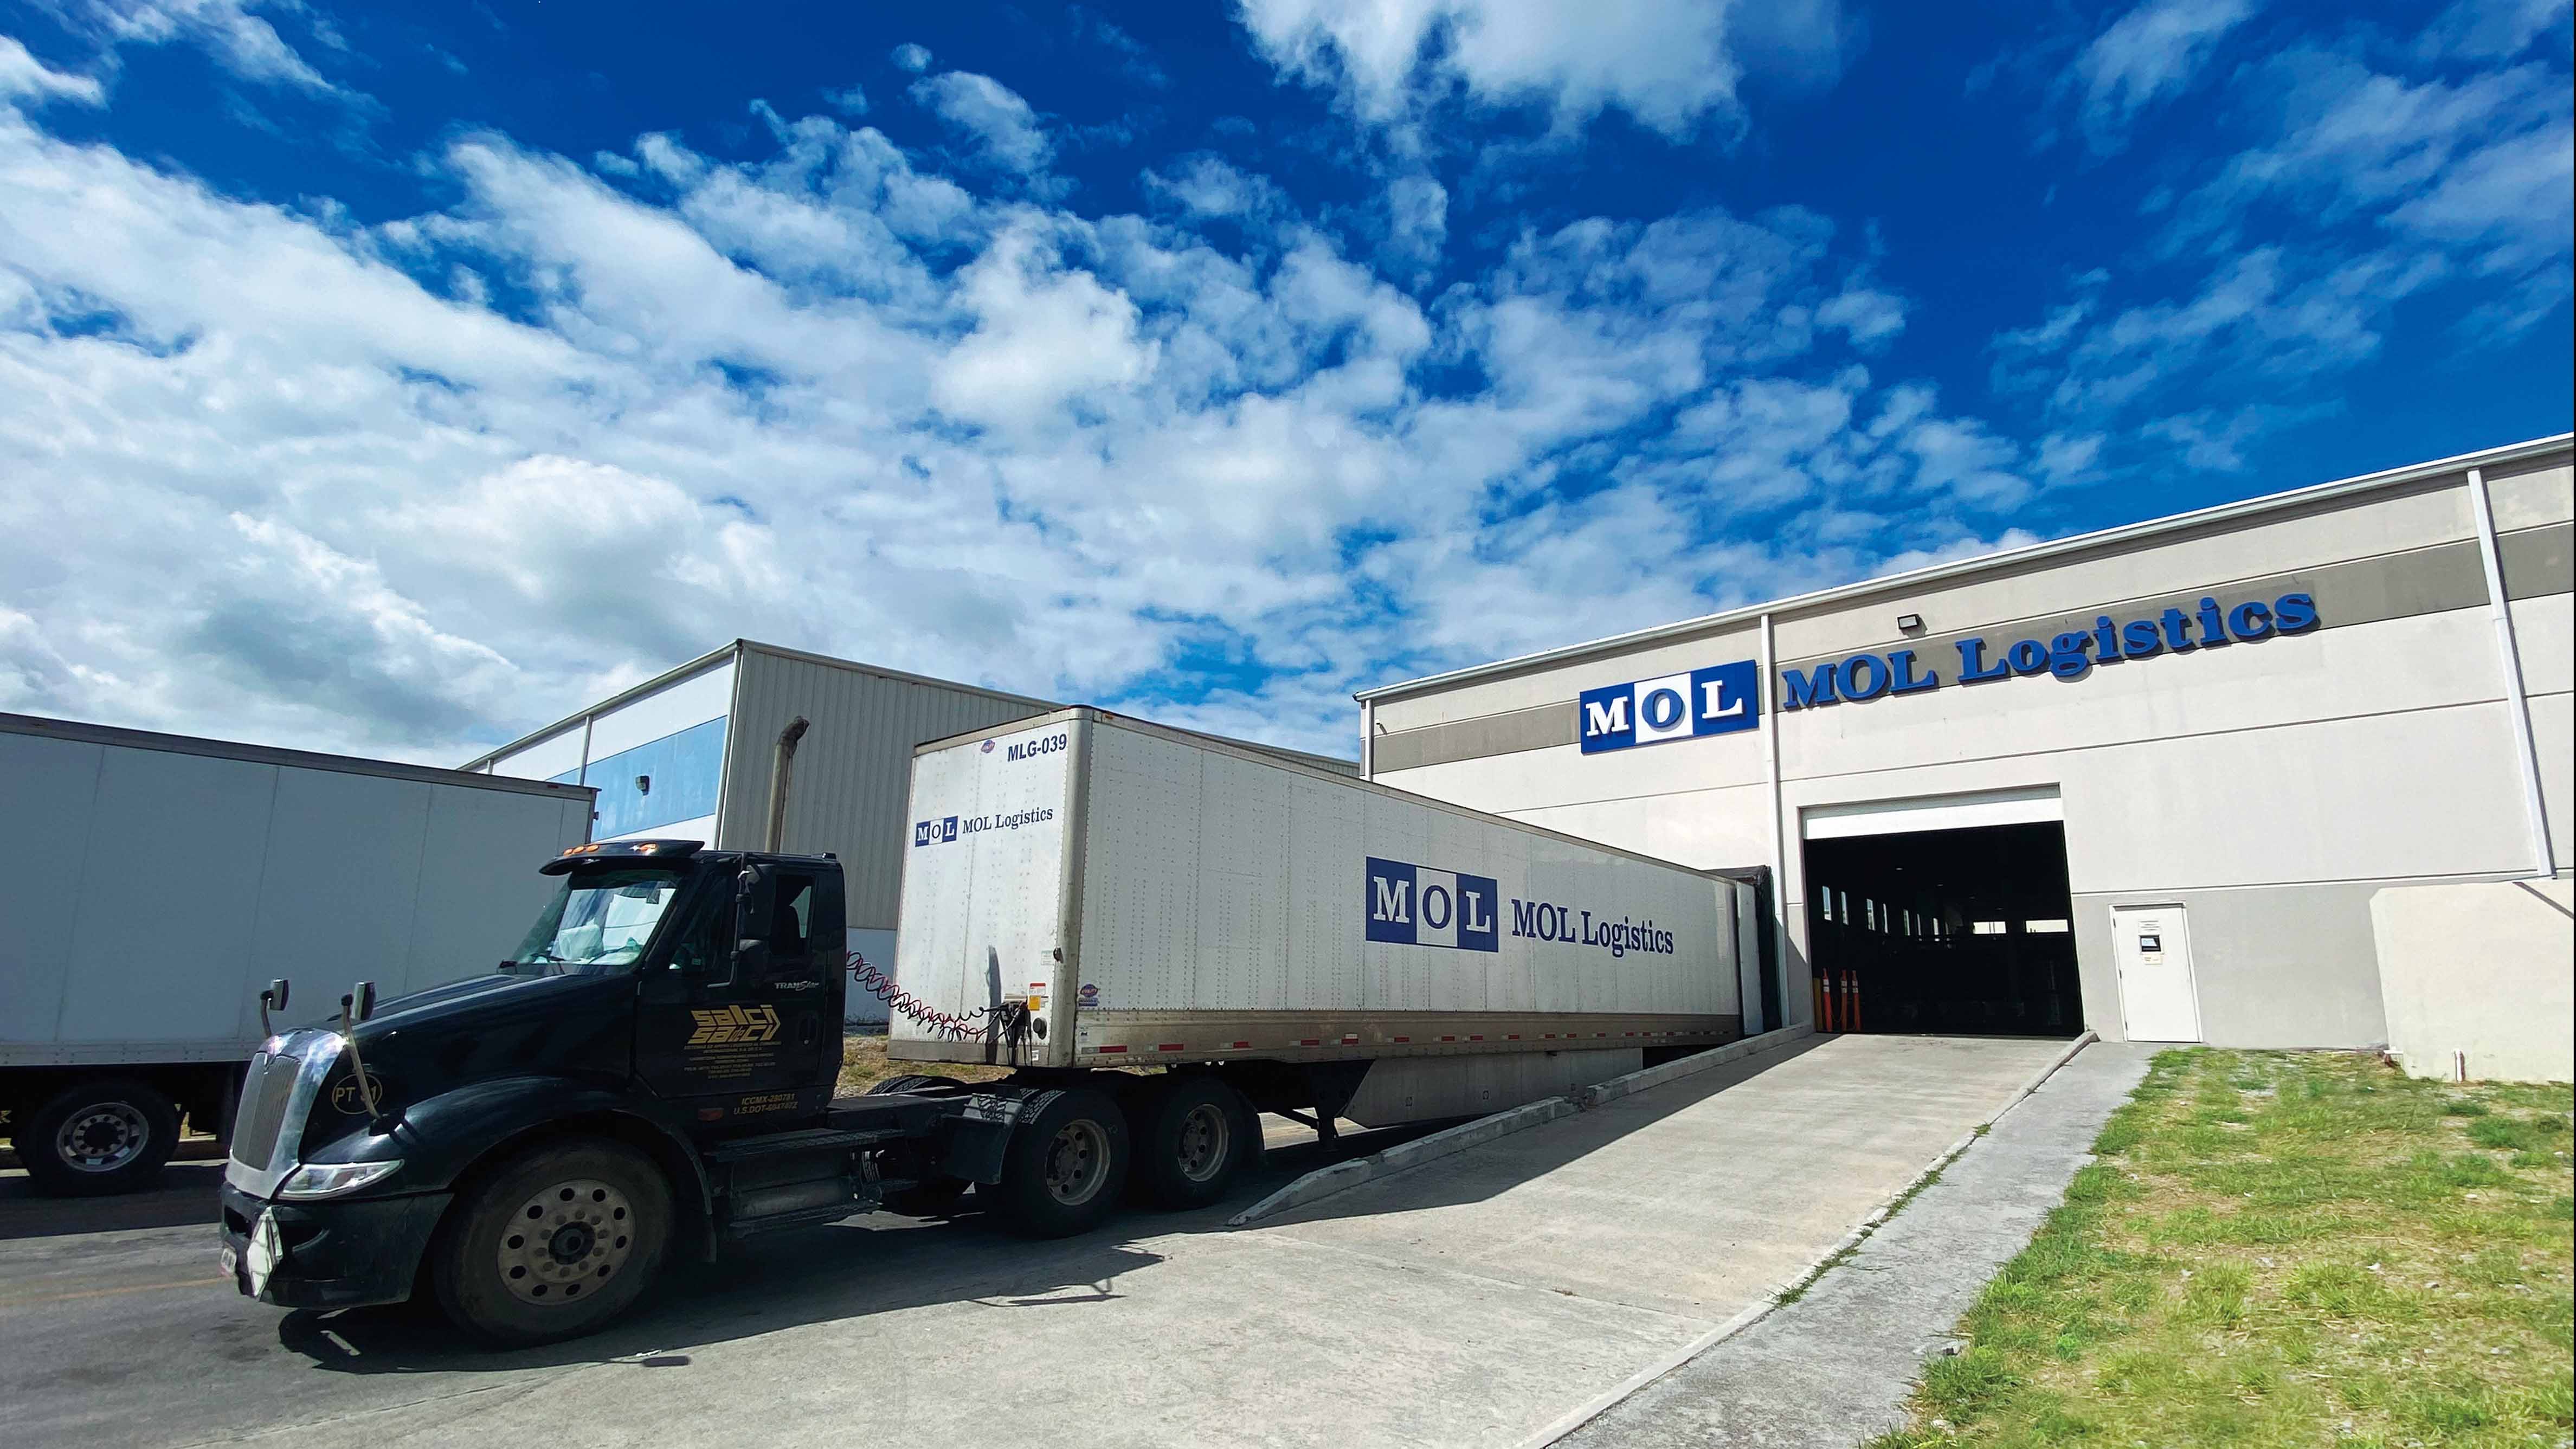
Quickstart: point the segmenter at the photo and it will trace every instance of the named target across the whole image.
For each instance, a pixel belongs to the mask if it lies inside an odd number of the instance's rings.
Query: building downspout
[[[1760,616],[1759,633],[1760,679],[1755,697],[1763,720],[1764,768],[1770,818],[1770,862],[1772,875],[1773,961],[1769,964],[1777,984],[1782,1021],[1765,1025],[1775,1029],[1791,1024],[1796,997],[1786,969],[1791,952],[1787,927],[1785,858],[1786,849],[1779,755],[1772,614],[1766,611]]]
[[[1374,700],[1362,700],[1360,706],[1361,750],[1360,754],[1361,776],[1364,780],[1373,780],[1374,708]]]
[[[781,851],[789,787],[792,776],[793,759],[799,742],[810,727],[810,721],[801,715],[784,728],[777,739],[764,850],[773,854]]]
[[[2519,654],[2501,569],[2500,551],[2489,497],[2481,468],[2467,470],[2468,487],[2493,622],[2499,645],[2509,715],[2508,726],[2515,747],[2535,863],[2533,875],[2546,878],[2556,874]]]

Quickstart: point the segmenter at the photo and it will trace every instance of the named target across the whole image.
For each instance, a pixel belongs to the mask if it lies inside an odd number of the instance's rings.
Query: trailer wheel
[[[1091,1088],[1047,1090],[1033,1095],[1005,1156],[1000,1181],[991,1189],[998,1214],[1016,1233],[1035,1238],[1063,1237],[1085,1232],[1101,1223],[1117,1206],[1129,1169],[1130,1137],[1125,1117],[1110,1096]]]
[[[52,1196],[88,1196],[130,1192],[149,1186],[176,1149],[179,1114],[169,1097],[137,1080],[110,1078],[81,1083],[55,1096],[27,1117],[14,1141],[34,1189]]]
[[[657,1273],[667,1248],[673,1214],[670,1189],[658,1168],[640,1152],[614,1140],[582,1139],[539,1145],[507,1161],[455,1204],[431,1252],[431,1284],[447,1317],[463,1330],[498,1346],[523,1346],[557,1341],[591,1332],[630,1307]]]
[[[1165,1208],[1186,1209],[1206,1206],[1224,1196],[1247,1157],[1257,1129],[1247,1103],[1231,1086],[1211,1076],[1177,1076],[1144,1104],[1138,1166],[1151,1199]]]

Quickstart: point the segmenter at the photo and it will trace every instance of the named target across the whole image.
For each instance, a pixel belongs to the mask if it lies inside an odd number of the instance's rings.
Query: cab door
[[[753,862],[737,877],[711,871],[665,963],[641,984],[637,1052],[638,1072],[646,1089],[685,1111],[708,1137],[782,1126],[818,1111],[828,1099],[838,1064],[839,1020],[823,1021],[826,1000],[837,1013],[839,952],[823,949],[839,940],[839,882],[815,870]],[[835,933],[818,941],[818,926]]]

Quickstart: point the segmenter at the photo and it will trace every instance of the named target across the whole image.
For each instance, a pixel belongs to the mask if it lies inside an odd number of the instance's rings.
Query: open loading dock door
[[[1817,1027],[1833,1031],[2074,1036],[2083,1025],[2061,809],[2054,789],[1927,801],[1819,808],[1805,814],[1803,851]]]

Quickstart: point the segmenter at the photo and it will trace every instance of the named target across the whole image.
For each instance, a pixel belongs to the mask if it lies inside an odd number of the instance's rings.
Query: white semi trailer
[[[926,744],[916,749],[898,953],[890,983],[860,970],[894,1005],[889,1055],[909,1061],[999,1063],[1069,1084],[1087,1070],[1166,1066],[1197,1076],[1202,1090],[1176,1094],[1200,1112],[1196,1140],[1256,1141],[1248,1109],[1281,1112],[1331,1135],[1337,1116],[1371,1126],[1499,1110],[1742,1036],[1756,957],[1754,885],[1099,711],[1077,708]],[[1234,1166],[1223,1144],[1174,1157],[1193,1129],[1184,1112],[1159,1108],[1133,1121],[1136,1163],[1166,1200],[1197,1197],[1180,1178],[1204,1171],[1212,1189]]]
[[[172,1154],[181,1120],[222,1135],[245,1062],[268,1034],[259,998],[267,982],[284,978],[312,1011],[365,977],[391,994],[493,969],[554,887],[527,865],[589,838],[593,789],[0,713],[0,1125],[38,1188],[57,1193],[110,1193],[145,1186]]]

